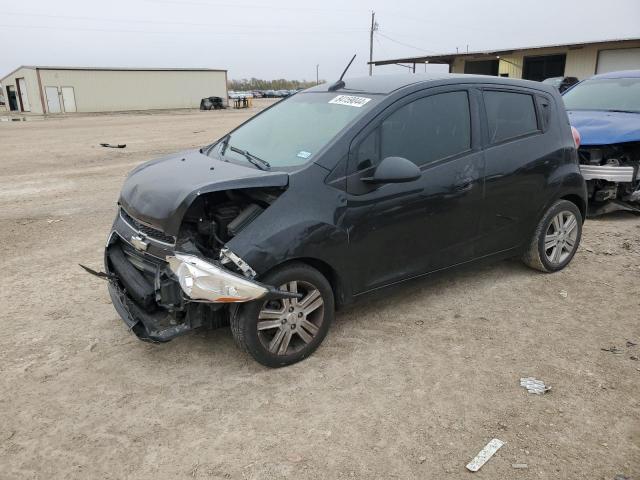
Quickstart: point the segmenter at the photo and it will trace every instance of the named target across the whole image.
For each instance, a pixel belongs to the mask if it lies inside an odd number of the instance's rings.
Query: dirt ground
[[[104,243],[115,213],[119,189],[127,172],[141,162],[161,154],[205,144],[247,118],[266,102],[251,110],[215,112],[188,111],[63,117],[0,123],[1,318],[0,353],[0,479],[182,479],[411,479],[415,478],[544,479],[612,479],[618,474],[640,479],[640,344],[640,325],[640,217],[621,213],[585,223],[582,246],[568,269],[553,275],[539,274],[514,261],[476,267],[409,284],[403,290],[340,312],[323,345],[311,358],[290,368],[266,370],[235,348],[229,329],[191,334],[162,345],[144,344],[129,333],[110,304],[105,283],[81,271],[78,262],[100,270]],[[506,444],[478,473],[468,473],[464,467],[492,437]],[[543,396],[529,394],[519,386],[519,377],[535,376],[553,387]],[[100,142],[127,143],[125,150],[100,148]],[[619,354],[601,350],[615,345]]]

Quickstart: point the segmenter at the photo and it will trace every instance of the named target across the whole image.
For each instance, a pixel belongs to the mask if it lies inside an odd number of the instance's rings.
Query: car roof
[[[628,70],[624,71],[619,71],[606,73],[597,75],[590,77],[592,79],[605,79],[628,78],[640,78],[640,70]]]
[[[435,83],[442,84],[467,83],[477,83],[518,86],[548,91],[550,87],[539,82],[484,75],[437,73],[421,73],[417,74],[405,74],[379,75],[344,79],[345,85],[335,92],[349,93],[357,92],[375,94],[390,94],[397,90],[414,85]],[[333,82],[329,82],[306,90],[308,92],[326,92]]]

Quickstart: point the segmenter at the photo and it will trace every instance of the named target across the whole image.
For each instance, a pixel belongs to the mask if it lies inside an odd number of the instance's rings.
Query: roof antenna
[[[351,60],[348,64],[340,77],[338,81],[331,85],[328,89],[328,91],[334,91],[344,87],[345,85],[345,81],[344,83],[343,78],[356,57],[356,54],[354,54]]]

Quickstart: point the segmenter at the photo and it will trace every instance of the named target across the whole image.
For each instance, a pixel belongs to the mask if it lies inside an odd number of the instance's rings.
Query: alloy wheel
[[[573,252],[577,246],[578,222],[574,214],[568,211],[562,211],[554,216],[548,227],[544,240],[544,249],[547,260],[553,264],[558,265],[564,262]]]
[[[324,317],[324,302],[320,291],[310,283],[302,281],[292,281],[280,286],[280,290],[302,294],[302,299],[283,299],[266,301],[259,313],[257,325],[258,335],[261,343],[269,352],[279,355],[289,355],[303,349],[312,342],[320,330]]]

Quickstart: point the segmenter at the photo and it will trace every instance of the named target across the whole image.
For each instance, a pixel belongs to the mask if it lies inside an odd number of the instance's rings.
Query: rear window
[[[533,97],[528,94],[502,91],[484,91],[484,99],[486,110],[490,143],[499,143],[509,139],[535,132],[539,129],[536,114]]]

